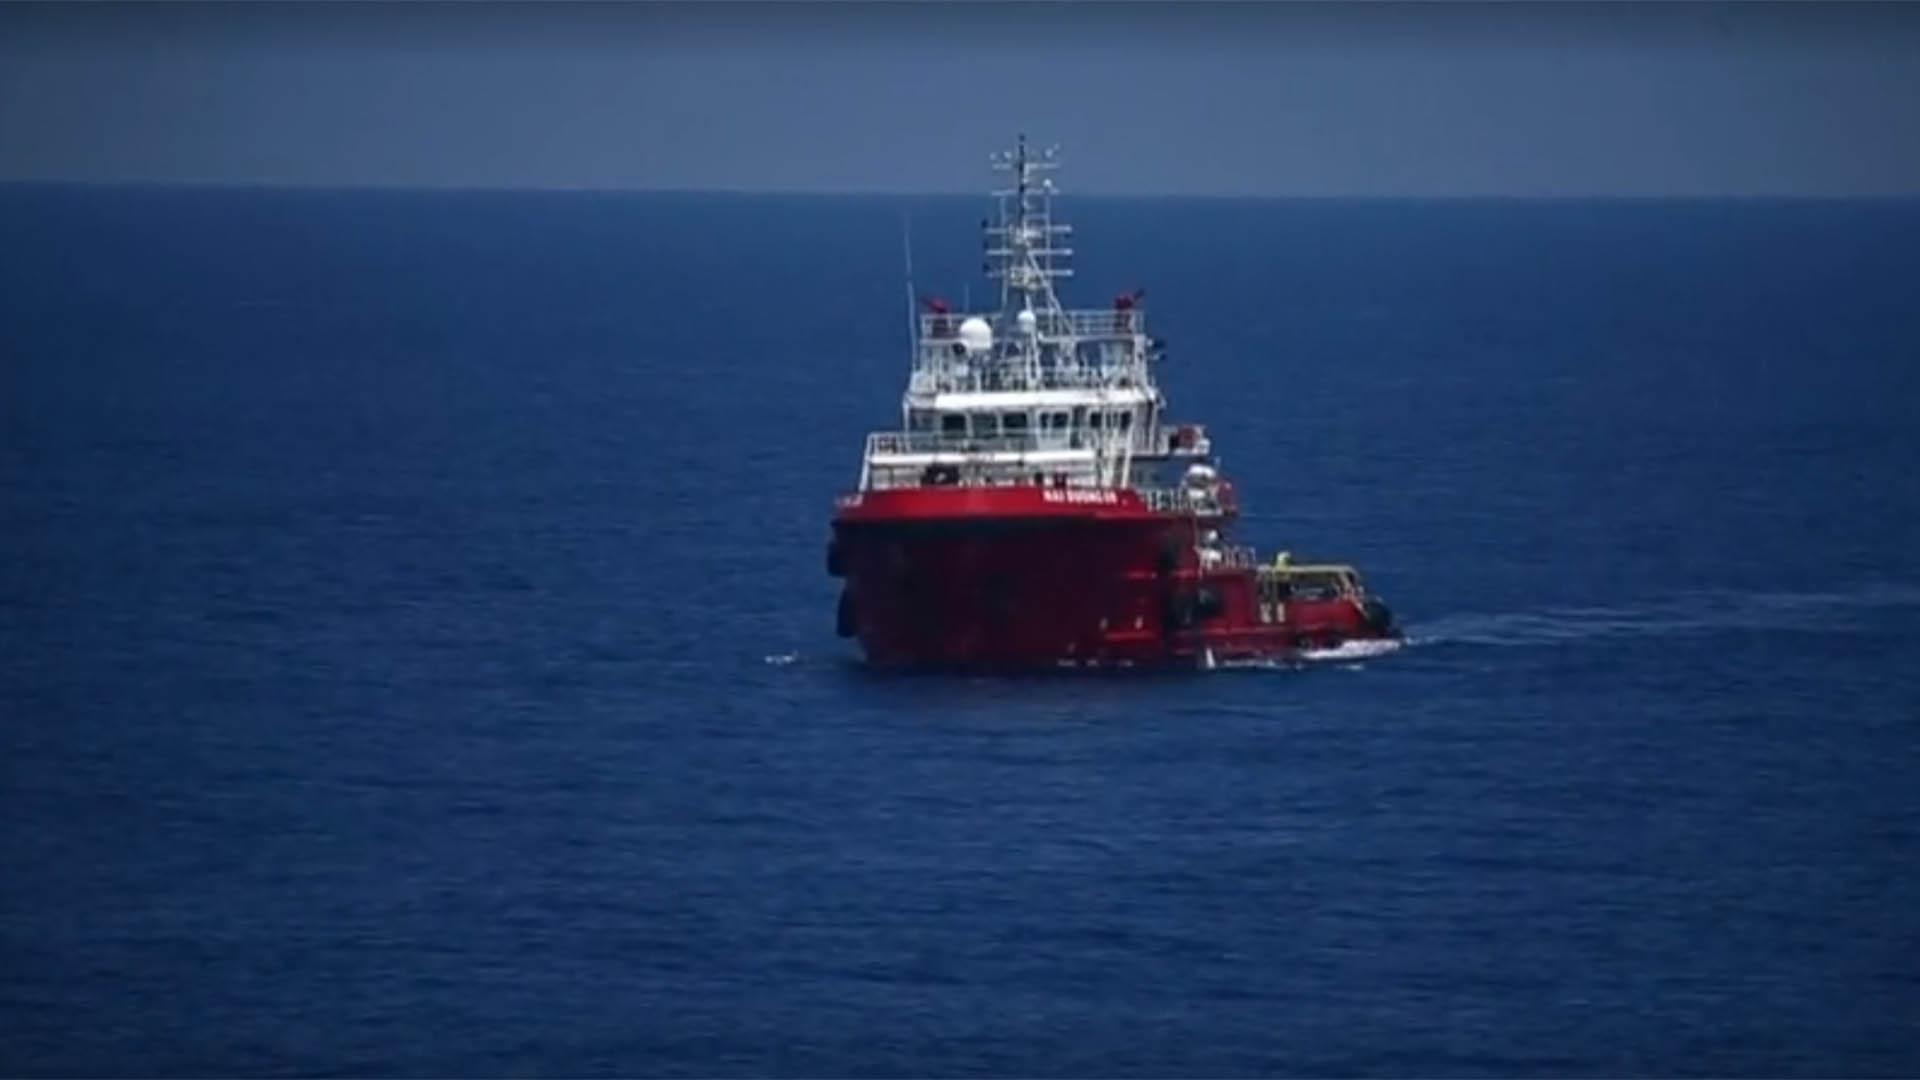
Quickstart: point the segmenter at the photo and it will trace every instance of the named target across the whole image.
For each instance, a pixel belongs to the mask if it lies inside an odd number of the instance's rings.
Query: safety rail
[[[1216,568],[1244,569],[1256,567],[1258,561],[1257,554],[1254,548],[1242,545],[1227,545],[1215,548],[1220,554],[1220,561],[1216,564]]]
[[[1116,452],[1121,446],[1103,439],[1100,433],[1067,429],[1050,429],[1044,432],[992,436],[950,435],[934,432],[910,432],[895,430],[872,432],[867,437],[866,456],[870,459],[877,455],[929,454],[973,455],[1084,452],[1090,455]],[[1165,452],[1193,456],[1205,448],[1192,446],[1167,448],[1176,444],[1176,440],[1158,430],[1129,435],[1120,440],[1137,454]]]
[[[944,362],[925,361],[910,374],[909,392],[922,395],[945,392],[1069,389],[1100,390],[1119,390],[1150,386],[1150,381],[1142,366],[1128,362],[1110,364],[1090,363],[1067,366],[1050,363],[1042,364],[1032,376],[1021,366],[1000,361],[968,366],[962,371],[953,370]]]
[[[931,487],[986,488],[1005,487],[1066,487],[1078,490],[1098,488],[1091,462],[1040,465],[1015,462],[942,466],[871,464],[863,472],[862,491]]]
[[[1215,490],[1180,487],[1176,488],[1145,488],[1137,490],[1149,509],[1156,512],[1191,514],[1202,516],[1222,515],[1231,505]]]
[[[1132,490],[1150,512],[1222,517],[1232,510],[1232,502],[1208,491],[1185,488],[1110,488],[1099,480],[1097,460],[1037,463],[1026,461],[979,461],[942,467],[873,461],[871,452],[862,476],[862,490],[883,490],[929,486],[994,487],[1062,484],[1075,489]],[[1240,568],[1257,566],[1253,548],[1231,545],[1215,548],[1226,561],[1222,565]],[[950,469],[939,481],[930,479],[930,470],[938,468]],[[896,433],[876,433],[873,440]]]
[[[1358,573],[1351,567],[1338,565],[1314,566],[1279,564],[1260,564],[1255,567],[1258,586],[1263,592],[1294,599],[1323,600],[1345,597],[1364,599],[1367,595]]]
[[[868,434],[866,456],[909,454],[954,454],[1031,453],[1043,450],[1063,450],[1069,448],[1065,436],[1049,436],[1044,439],[1036,434],[1025,434],[990,436],[962,436],[928,432],[882,431]]]
[[[1145,332],[1145,311],[1137,309],[1077,309],[1058,312],[1035,310],[1035,334],[1045,338],[1124,338]],[[979,317],[993,325],[996,338],[1011,336],[1015,329],[1002,324],[998,313],[974,315],[963,313],[922,313],[919,318],[919,330],[922,340],[958,340],[960,324],[968,318]]]

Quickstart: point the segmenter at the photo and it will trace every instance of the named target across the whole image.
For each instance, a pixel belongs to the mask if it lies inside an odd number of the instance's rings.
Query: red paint
[[[1349,640],[1393,637],[1392,630],[1369,623],[1356,600],[1344,598],[1284,603],[1281,621],[1262,622],[1253,568],[1200,570],[1194,548],[1198,524],[1190,516],[1150,512],[1131,490],[944,486],[868,492],[842,498],[832,531],[854,631],[870,663],[884,667],[1014,668],[1070,665],[1192,666],[1210,649],[1216,660],[1276,658]],[[1209,617],[1191,610],[1203,588],[1217,597],[1218,610]]]

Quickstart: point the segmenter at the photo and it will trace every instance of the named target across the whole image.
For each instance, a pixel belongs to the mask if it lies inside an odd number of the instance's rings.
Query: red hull
[[[1067,666],[1194,666],[1209,654],[1216,661],[1285,657],[1304,649],[1395,636],[1388,619],[1351,598],[1293,599],[1263,607],[1253,567],[1200,569],[1194,549],[1199,523],[1192,516],[1151,512],[1133,491],[1016,487],[909,487],[845,497],[835,520],[829,569],[845,578],[840,630],[858,639],[870,664],[885,667],[1025,668]]]

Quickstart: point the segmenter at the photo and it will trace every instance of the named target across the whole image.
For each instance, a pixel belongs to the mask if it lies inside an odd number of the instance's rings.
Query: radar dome
[[[1016,315],[1016,325],[1021,334],[1030,336],[1035,333],[1037,326],[1037,317],[1031,309],[1023,309]]]
[[[987,321],[978,316],[971,316],[963,321],[958,328],[958,337],[968,355],[979,355],[990,351],[993,343],[993,336],[991,328]]]

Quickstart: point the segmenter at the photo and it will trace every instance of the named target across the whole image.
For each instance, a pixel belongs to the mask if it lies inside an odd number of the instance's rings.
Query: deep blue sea
[[[1208,424],[1249,509],[1242,540],[1358,563],[1411,627],[1410,646],[1369,660],[1161,677],[875,677],[835,635],[823,550],[833,496],[854,482],[864,433],[894,423],[906,369],[903,214],[921,288],[977,300],[980,200],[20,188],[0,192],[0,1074],[970,1076],[1916,1075],[1920,1051],[1920,203],[1062,201],[1081,255],[1067,298],[1092,307],[1137,284],[1169,352],[1162,379],[1177,410]]]

